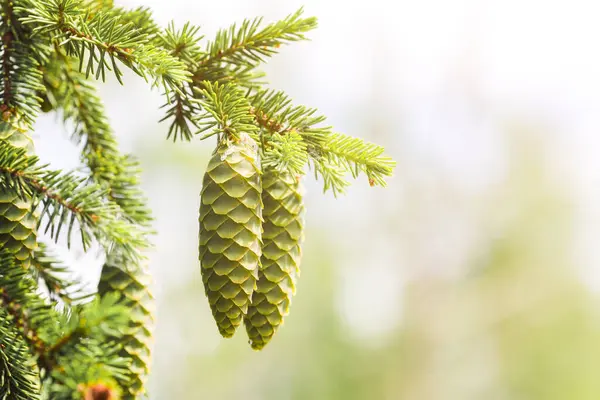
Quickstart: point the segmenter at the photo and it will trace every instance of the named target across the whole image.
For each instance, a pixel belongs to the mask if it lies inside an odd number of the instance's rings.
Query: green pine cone
[[[261,234],[262,212],[260,177],[257,156],[256,144],[247,136],[240,143],[220,144],[210,160],[203,181],[199,219],[199,255],[202,277],[206,294],[220,333],[224,338],[232,337],[247,311],[256,283],[261,250]]]
[[[252,302],[244,321],[247,333],[250,339],[251,347],[256,350],[262,349],[271,339],[289,312],[292,297],[295,292],[296,280],[298,275],[301,256],[301,249],[300,245],[303,238],[303,218],[304,208],[302,198],[302,187],[296,177],[288,172],[279,173],[273,170],[266,170],[263,175],[262,183],[263,215],[263,242],[261,264],[256,290],[253,295]]]
[[[133,361],[129,369],[129,381],[122,384],[123,391],[129,394],[124,395],[123,399],[136,399],[144,393],[145,382],[150,369],[151,351],[153,340],[152,330],[154,323],[154,297],[149,289],[151,278],[146,268],[140,267],[136,272],[127,272],[113,265],[104,264],[98,286],[99,295],[115,291],[121,294],[123,304],[130,308],[130,322],[127,330],[123,332],[121,337],[115,338],[124,345],[123,350],[123,356]]]
[[[16,259],[26,268],[30,268],[33,252],[37,245],[37,227],[38,217],[36,213],[32,211],[32,203],[30,200],[21,198],[15,191],[4,189],[0,189],[0,246],[7,249],[13,253]],[[5,140],[15,147],[31,150],[31,141],[23,132],[6,122],[0,122],[0,139]]]

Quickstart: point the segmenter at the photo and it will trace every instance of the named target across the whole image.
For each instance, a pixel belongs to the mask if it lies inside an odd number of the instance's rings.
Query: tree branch
[[[74,222],[78,222],[84,249],[88,248],[94,237],[108,250],[113,246],[120,247],[133,261],[141,258],[140,250],[149,246],[145,238],[146,232],[138,226],[123,218],[117,204],[107,200],[108,189],[93,183],[86,183],[86,179],[70,173],[64,174],[37,166],[38,157],[24,157],[24,150],[15,148],[5,141],[0,141],[0,183],[7,189],[16,191],[25,197],[31,196],[34,203],[41,201],[43,205],[42,213],[48,217],[46,231],[50,230],[51,237],[57,240],[64,224],[68,225],[67,242],[69,246]]]

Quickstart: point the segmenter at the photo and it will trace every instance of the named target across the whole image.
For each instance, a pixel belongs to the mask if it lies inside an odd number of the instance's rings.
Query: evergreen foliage
[[[305,34],[316,27],[316,18],[303,18],[302,9],[270,25],[255,18],[219,31],[212,40],[205,40],[195,25],[158,27],[148,8],[126,9],[102,0],[0,0],[0,399],[136,399],[144,395],[151,355],[153,307],[144,252],[148,248],[152,217],[139,186],[140,165],[132,155],[122,153],[93,83],[112,75],[122,84],[124,67],[131,70],[163,93],[165,100],[163,120],[169,124],[167,138],[174,140],[215,139],[216,145],[203,179],[199,215],[199,256],[206,295],[221,334],[230,338],[243,320],[253,348],[260,349],[269,342],[287,314],[299,271],[304,209],[300,181],[308,168],[323,182],[324,190],[339,195],[349,183],[345,177],[365,174],[370,185],[384,186],[395,165],[380,146],[332,131],[315,109],[294,104],[284,93],[266,88],[259,67],[283,45],[307,39]],[[29,135],[39,111],[56,113],[73,128],[72,138],[81,148],[82,169],[62,172],[40,163]],[[81,284],[68,278],[67,272],[73,268],[55,257],[53,247],[80,245],[88,252],[97,243],[106,259],[96,294],[84,294]]]

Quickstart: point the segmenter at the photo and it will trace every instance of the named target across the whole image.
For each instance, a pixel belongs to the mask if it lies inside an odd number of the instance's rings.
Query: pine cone
[[[127,272],[108,263],[103,266],[98,288],[98,292],[101,296],[110,292],[121,292],[123,304],[130,308],[130,321],[128,329],[122,333],[122,336],[116,339],[123,343],[123,356],[132,360],[132,364],[129,369],[130,373],[129,382],[122,385],[124,391],[130,395],[124,395],[124,399],[134,399],[144,393],[145,381],[150,369],[151,351],[153,340],[152,328],[154,323],[154,298],[149,289],[151,278],[146,268],[140,267],[136,272]]]
[[[263,242],[261,264],[256,290],[244,321],[250,341],[251,347],[256,350],[262,349],[271,339],[283,321],[284,316],[288,314],[292,296],[295,292],[296,279],[299,274],[299,269],[301,254],[300,244],[303,237],[303,218],[304,208],[302,200],[302,188],[297,178],[289,172],[279,173],[273,170],[266,170],[263,175],[262,183],[263,215]]]
[[[209,162],[203,182],[199,220],[199,256],[201,264],[201,272],[206,294],[220,333],[224,337],[232,337],[247,311],[256,282],[261,251],[261,233],[262,211],[260,180],[256,146],[253,140],[246,136],[246,140],[242,140],[238,143],[220,144]]]
[[[37,244],[37,230],[38,215],[32,211],[32,202],[28,199],[24,199],[18,195],[16,191],[4,189],[0,189],[0,246],[7,249],[13,253],[18,261],[21,262],[24,268],[30,268],[32,256]],[[16,148],[20,148],[31,149],[31,142],[27,136],[22,132],[8,123],[4,122],[0,122],[0,138],[7,141]]]

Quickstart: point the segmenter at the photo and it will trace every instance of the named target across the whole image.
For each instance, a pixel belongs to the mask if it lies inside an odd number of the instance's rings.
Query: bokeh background
[[[273,88],[286,90],[297,103],[317,107],[339,131],[383,144],[399,165],[387,189],[371,189],[363,177],[341,199],[322,194],[321,185],[308,179],[305,253],[298,291],[285,325],[262,353],[249,350],[243,330],[232,340],[220,339],[202,289],[197,256],[197,216],[202,176],[213,142],[174,143],[165,141],[166,125],[157,124],[162,97],[131,73],[125,88],[111,81],[100,88],[123,149],[139,155],[145,171],[142,179],[156,218],[156,250],[149,255],[156,284],[158,319],[151,399],[327,400],[331,399],[448,400],[600,399],[600,117],[600,67],[598,3],[584,0],[403,0],[399,1],[239,0],[202,1],[122,0],[121,6],[152,6],[160,23],[193,21],[210,39],[217,29],[248,17],[264,16],[266,22],[281,18],[304,5],[306,14],[319,17],[320,28],[309,34],[312,40],[283,48],[264,68]],[[60,126],[54,116],[43,116],[36,128],[38,152],[56,167],[76,167],[78,154],[69,141],[69,130]],[[97,281],[101,262],[92,255],[72,254],[82,268],[79,274],[93,284]]]

